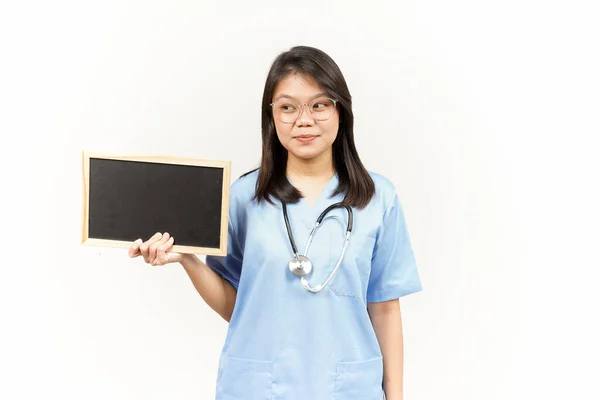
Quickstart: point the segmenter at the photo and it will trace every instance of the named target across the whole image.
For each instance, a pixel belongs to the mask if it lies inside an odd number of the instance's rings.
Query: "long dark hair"
[[[375,193],[375,185],[359,157],[354,141],[353,124],[354,120],[351,103],[351,96],[344,77],[338,66],[331,57],[321,50],[306,46],[297,46],[276,56],[267,77],[262,98],[262,156],[254,199],[267,201],[273,204],[271,197],[287,203],[294,203],[300,201],[301,193],[288,181],[286,174],[288,152],[281,144],[277,136],[271,104],[276,85],[284,78],[293,73],[298,73],[312,77],[331,97],[336,99],[340,116],[340,123],[337,136],[332,146],[333,158],[333,165],[338,175],[339,184],[333,195],[345,193],[344,202],[352,207],[363,208],[367,205]]]

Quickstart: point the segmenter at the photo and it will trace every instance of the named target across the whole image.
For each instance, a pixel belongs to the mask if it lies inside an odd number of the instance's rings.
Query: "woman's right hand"
[[[154,266],[162,266],[171,263],[180,262],[183,258],[183,254],[172,252],[172,247],[174,243],[174,238],[167,233],[157,233],[152,237],[143,243],[141,239],[137,239],[129,248],[129,256],[132,258],[142,256],[145,262]]]

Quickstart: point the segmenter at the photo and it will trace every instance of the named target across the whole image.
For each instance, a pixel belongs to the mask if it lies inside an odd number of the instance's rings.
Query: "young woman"
[[[399,298],[422,289],[400,201],[392,183],[383,176],[366,170],[355,149],[351,96],[341,71],[330,57],[318,49],[301,46],[280,54],[273,63],[265,84],[262,106],[262,160],[259,168],[237,179],[230,188],[228,255],[224,257],[206,256],[206,264],[193,255],[171,252],[175,238],[159,233],[145,242],[139,239],[130,247],[130,257],[142,256],[151,265],[181,262],[201,297],[230,324],[219,364],[216,399],[348,400],[403,399],[403,343]],[[318,219],[321,223],[311,236]]]

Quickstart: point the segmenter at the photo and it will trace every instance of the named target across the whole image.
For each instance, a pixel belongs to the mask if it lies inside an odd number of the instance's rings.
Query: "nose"
[[[296,121],[297,125],[300,126],[313,125],[314,121],[310,112],[310,105],[308,104],[303,104],[301,105],[300,106],[300,113]]]

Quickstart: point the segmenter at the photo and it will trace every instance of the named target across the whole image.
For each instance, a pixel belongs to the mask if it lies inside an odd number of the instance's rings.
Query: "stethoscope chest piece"
[[[304,276],[308,274],[312,271],[312,263],[306,256],[300,255],[296,255],[289,263],[289,268],[291,272],[295,275],[300,277]]]

